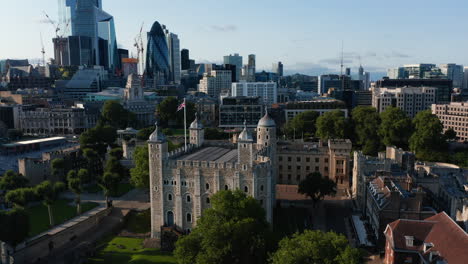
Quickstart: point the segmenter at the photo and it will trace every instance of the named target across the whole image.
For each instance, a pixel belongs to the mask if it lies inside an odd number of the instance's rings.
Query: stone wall
[[[48,255],[56,249],[65,246],[91,229],[98,226],[103,218],[110,214],[112,208],[99,207],[78,217],[72,219],[61,225],[60,225],[26,241],[17,247],[16,251],[13,255],[14,263],[36,263],[47,258]]]

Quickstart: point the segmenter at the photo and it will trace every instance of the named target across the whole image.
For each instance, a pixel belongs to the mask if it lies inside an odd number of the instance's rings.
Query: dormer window
[[[405,243],[407,247],[413,247],[414,245],[414,237],[412,236],[405,236]]]

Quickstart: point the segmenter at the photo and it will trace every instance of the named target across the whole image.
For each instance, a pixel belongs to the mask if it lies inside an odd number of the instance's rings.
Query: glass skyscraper
[[[78,37],[87,37],[91,38],[91,42],[92,50],[91,55],[92,61],[91,65],[101,65],[113,70],[120,65],[118,58],[116,35],[113,16],[102,10],[102,0],[58,0],[59,6],[59,21],[61,30],[61,34],[65,37],[73,36]],[[69,53],[75,53],[71,49]],[[65,26],[69,23],[68,27]]]
[[[146,73],[149,77],[154,79],[154,83],[157,85],[164,85],[169,83],[170,77],[169,48],[166,41],[166,37],[164,32],[160,24],[156,21],[153,25],[150,32],[148,32],[147,37],[146,60]]]

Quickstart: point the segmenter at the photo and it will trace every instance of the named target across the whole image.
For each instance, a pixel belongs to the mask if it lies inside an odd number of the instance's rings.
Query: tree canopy
[[[316,123],[318,116],[319,118],[319,113],[315,111],[307,111],[299,114],[285,124],[285,133],[290,136],[296,137],[296,138],[304,136],[314,136],[316,131]]]
[[[24,207],[30,202],[34,201],[36,197],[35,194],[34,189],[25,187],[26,188],[20,188],[8,191],[5,196],[5,198],[6,202],[11,203],[15,205],[15,207]]]
[[[307,196],[311,198],[314,203],[315,204],[326,196],[336,194],[336,183],[327,177],[323,177],[319,172],[315,172],[310,174],[303,180],[299,184],[298,192]]]
[[[413,134],[410,139],[410,149],[415,153],[417,158],[422,160],[433,161],[440,159],[441,151],[444,151],[446,148],[446,144],[445,137],[443,134],[443,126],[438,117],[431,113],[431,110],[426,110],[418,113],[413,120],[413,125],[415,129]]]
[[[177,111],[177,109],[181,102],[180,102],[174,97],[166,97],[157,107],[157,111],[159,119],[164,125],[175,125],[179,127],[183,127],[184,121],[184,111]],[[194,120],[196,110],[195,105],[191,102],[186,101],[186,105],[187,109],[186,110],[187,116],[187,120]]]
[[[405,112],[399,108],[395,107],[389,107],[384,111],[380,114],[381,124],[378,133],[382,139],[382,143],[386,146],[395,146],[399,148],[408,149],[409,140],[413,132],[413,127],[411,119],[407,116]]]
[[[316,126],[317,132],[316,130],[316,135],[323,140],[333,139],[340,138],[340,139],[345,138],[346,122],[345,116],[343,111],[339,110],[333,110],[325,113],[321,116],[317,118]]]
[[[80,144],[83,150],[89,148],[95,150],[100,157],[103,157],[107,151],[107,147],[114,144],[116,140],[117,136],[116,130],[114,127],[107,125],[103,126],[97,126],[86,131],[81,134],[80,139]]]
[[[29,233],[30,224],[29,221],[29,216],[23,208],[15,208],[9,211],[0,211],[0,240],[5,242],[13,247],[14,247],[26,239]]]
[[[317,230],[306,230],[302,233],[296,233],[291,238],[287,237],[280,241],[278,250],[271,256],[270,261],[271,264],[309,264],[313,263],[320,264],[324,263],[329,264],[357,264],[362,263],[362,257],[361,253],[358,249],[350,247],[348,240],[345,236],[331,232],[324,233],[324,232]]]
[[[355,139],[355,144],[356,144],[362,147],[362,150],[365,155],[369,155],[376,156],[381,148],[381,144],[380,139],[378,132],[380,124],[380,119],[379,115],[374,107],[368,106],[359,106],[354,108],[352,112],[352,121],[354,129]]]
[[[130,170],[131,178],[131,182],[135,187],[144,188],[149,188],[149,160],[148,147],[147,145],[143,147],[137,147],[134,152],[133,159],[134,159],[135,167]]]
[[[233,191],[225,191],[223,190],[212,196],[212,207],[204,211],[202,217],[197,221],[197,225],[190,234],[179,239],[176,244],[176,248],[174,254],[180,264],[194,264],[243,263],[247,264],[254,263],[265,263],[267,254],[267,238],[269,235],[269,225],[265,217],[265,212],[258,201],[239,190]]]
[[[103,124],[109,125],[115,128],[122,129],[131,126],[136,127],[136,118],[135,114],[125,109],[118,101],[112,100],[107,100],[104,104],[101,115],[101,120]]]
[[[29,181],[29,180],[20,174],[17,173],[11,170],[7,170],[4,174],[0,179],[0,189],[3,190],[8,191],[20,188],[26,187]]]

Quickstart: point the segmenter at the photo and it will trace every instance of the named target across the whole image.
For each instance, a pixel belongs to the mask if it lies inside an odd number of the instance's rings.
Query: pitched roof
[[[437,252],[440,257],[451,264],[460,264],[465,263],[468,258],[468,234],[459,226],[444,212],[434,215],[424,220],[409,220],[403,219],[397,220],[389,224],[385,232],[387,239],[392,239],[390,242],[393,248],[397,250],[410,250],[419,252],[425,258],[429,258],[429,252]],[[406,246],[406,236],[411,236],[415,239],[413,246]],[[432,243],[433,245],[430,249],[424,252],[424,243]],[[390,230],[392,235],[389,234]]]

